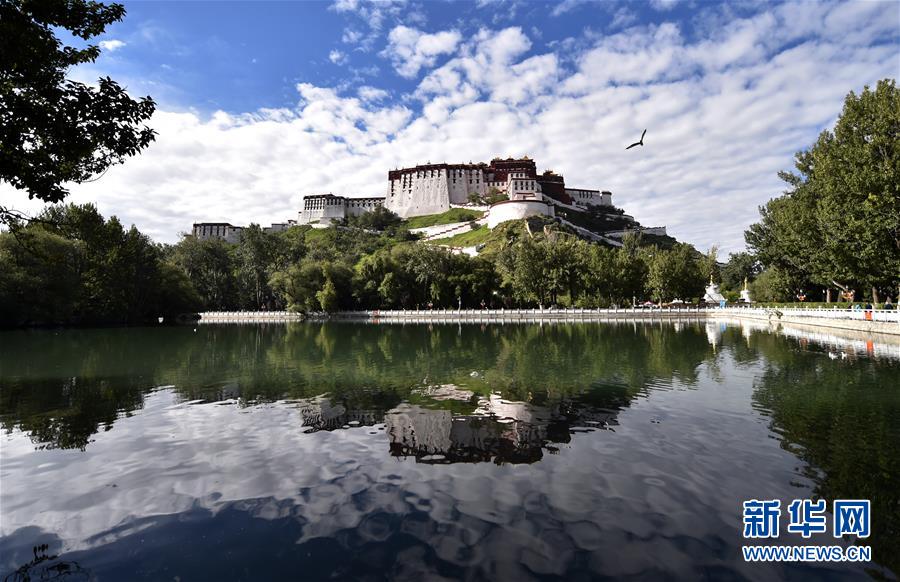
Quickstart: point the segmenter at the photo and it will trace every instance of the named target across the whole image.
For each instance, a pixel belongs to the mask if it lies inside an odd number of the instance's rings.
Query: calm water
[[[0,333],[0,575],[19,580],[64,575],[73,580],[363,580],[696,579],[733,580],[895,578],[900,566],[900,351],[895,345],[829,343],[829,338],[700,322],[683,324],[428,326],[316,324],[10,332]],[[865,564],[767,565],[742,562],[742,500],[814,498],[871,498],[873,562]],[[803,543],[800,535],[784,533],[784,517],[780,544]],[[806,543],[849,545],[827,534]]]

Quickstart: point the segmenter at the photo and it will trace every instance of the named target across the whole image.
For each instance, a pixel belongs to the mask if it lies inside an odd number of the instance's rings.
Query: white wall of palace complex
[[[554,206],[538,200],[510,200],[499,202],[491,206],[490,211],[487,217],[487,224],[489,229],[493,229],[502,222],[521,219],[533,216],[545,215],[546,216],[555,216]]]
[[[498,223],[538,215],[555,216],[555,208],[586,209],[592,206],[612,206],[612,194],[608,191],[566,187],[564,177],[550,170],[538,174],[535,162],[527,156],[519,158],[493,158],[490,163],[446,164],[428,164],[389,171],[385,196],[357,197],[329,194],[313,194],[303,196],[297,222],[291,220],[263,228],[268,232],[278,232],[296,224],[307,224],[317,227],[324,227],[350,216],[358,216],[382,206],[404,218],[442,213],[455,206],[491,204],[484,220],[492,230]],[[194,223],[192,231],[193,236],[202,239],[216,238],[232,243],[239,242],[244,227],[223,223]],[[650,230],[665,234],[665,227],[658,227]]]
[[[384,197],[355,198],[325,194],[304,196],[298,222],[302,224],[328,223],[371,210],[381,205],[404,218],[443,213],[453,206],[469,204],[474,196],[482,199],[502,197],[503,201],[544,202],[545,214],[551,214],[551,205],[557,202],[583,208],[593,205],[612,206],[611,193],[606,191],[566,188],[563,177],[549,170],[539,175],[533,160],[526,156],[521,158],[494,159],[489,163],[449,164],[428,164],[389,171],[387,190]],[[540,205],[528,204],[521,209],[530,216]],[[513,206],[507,206],[500,214],[514,214]]]

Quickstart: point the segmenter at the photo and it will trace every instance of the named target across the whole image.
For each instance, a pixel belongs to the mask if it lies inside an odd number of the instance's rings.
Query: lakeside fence
[[[703,318],[709,310],[705,308],[673,308],[651,309],[630,308],[606,309],[582,309],[578,308],[564,309],[453,309],[409,310],[370,310],[346,311],[329,314],[323,313],[309,313],[305,315],[283,311],[257,311],[209,312],[201,313],[200,323],[292,321],[311,320],[332,320],[423,323],[434,322],[529,322],[552,321],[597,321],[629,319]]]
[[[747,317],[777,321],[784,317],[788,318],[842,320],[865,322],[895,323],[900,325],[900,311],[878,309],[862,310],[831,308],[783,308],[731,307],[720,308],[690,307],[659,308],[561,309],[556,308],[516,309],[465,309],[377,310],[344,311],[331,314],[321,313],[303,314],[285,311],[221,311],[201,313],[200,323],[233,323],[278,322],[312,320],[331,320],[422,323],[437,322],[469,322],[476,323],[499,322],[588,321],[603,321],[629,319],[647,320],[660,319],[703,318],[720,316],[729,317]]]
[[[758,318],[779,319],[783,317],[788,317],[866,321],[894,323],[900,323],[900,311],[893,309],[889,310],[881,309],[855,309],[818,307],[812,308],[744,307],[711,308],[711,312],[724,315],[743,316],[750,315]]]

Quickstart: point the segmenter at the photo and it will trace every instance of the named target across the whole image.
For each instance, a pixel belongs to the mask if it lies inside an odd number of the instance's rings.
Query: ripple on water
[[[784,337],[719,330],[715,350],[699,329],[571,327],[438,330],[324,327],[308,337],[306,327],[267,331],[255,337],[266,356],[256,359],[243,332],[204,330],[221,340],[215,366],[202,367],[203,354],[194,353],[194,365],[143,374],[172,383],[170,387],[130,389],[124,375],[93,385],[85,374],[74,384],[29,384],[1,402],[29,405],[17,410],[4,409],[0,567],[11,571],[33,559],[32,546],[43,542],[64,560],[76,559],[101,579],[133,579],[136,571],[151,579],[238,579],[251,563],[256,579],[283,579],[286,573],[302,572],[310,579],[385,577],[424,579],[651,578],[777,579],[824,571],[744,565],[739,555],[740,507],[742,499],[803,497],[845,482],[828,480],[843,468],[833,451],[834,433],[852,440],[861,427],[879,427],[863,436],[872,441],[851,449],[867,464],[876,452],[893,463],[896,452],[878,435],[898,435],[896,401],[877,378],[900,376],[874,359],[836,362],[792,348]],[[874,473],[868,482],[883,498],[896,501],[896,494]],[[836,577],[862,576],[862,569],[839,563],[828,571]],[[98,375],[108,363],[104,352],[93,358]],[[340,345],[342,354],[329,361],[327,345]]]

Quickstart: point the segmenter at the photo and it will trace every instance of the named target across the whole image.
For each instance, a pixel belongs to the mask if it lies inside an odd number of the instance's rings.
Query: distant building
[[[281,223],[274,223],[267,227],[263,227],[263,231],[267,233],[275,233],[284,231],[288,229],[293,226],[297,226],[297,222],[293,220],[288,220],[287,222]]]
[[[239,242],[242,231],[244,227],[234,226],[229,223],[193,223],[192,234],[195,238],[200,240],[219,239],[232,244]]]
[[[302,200],[302,206],[298,219],[299,224],[313,224],[317,223],[326,224],[343,219],[348,216],[358,216],[366,212],[370,212],[383,205],[385,199],[381,197],[352,198],[331,194],[305,195]]]
[[[245,227],[241,226],[235,226],[228,223],[221,222],[211,223],[194,223],[192,229],[192,235],[199,240],[219,239],[232,244],[240,243],[241,235]],[[263,231],[269,233],[281,232],[297,224],[296,221],[290,220],[284,223],[275,223],[270,226],[262,228]]]
[[[472,197],[486,198],[500,194],[509,200],[539,201],[548,198],[566,204],[576,204],[583,207],[594,205],[611,205],[611,193],[592,190],[566,188],[564,178],[549,170],[538,176],[535,162],[525,155],[521,158],[493,159],[490,163],[448,164],[429,164],[389,171],[385,207],[403,217],[408,217],[446,212],[453,205],[467,204]]]
[[[486,219],[490,229],[502,222],[536,215],[555,216],[557,208],[575,207],[585,209],[594,206],[612,206],[612,192],[566,187],[564,177],[549,169],[538,175],[534,160],[525,155],[520,158],[494,158],[489,163],[445,164],[428,164],[389,171],[386,196],[348,197],[329,193],[303,196],[297,222],[278,223],[264,229],[268,232],[278,232],[296,224],[326,226],[350,216],[358,216],[383,206],[403,218],[442,213],[454,206],[489,203],[492,207]],[[242,227],[223,223],[199,223],[194,225],[193,235],[201,239],[217,238],[233,243],[239,241]]]

